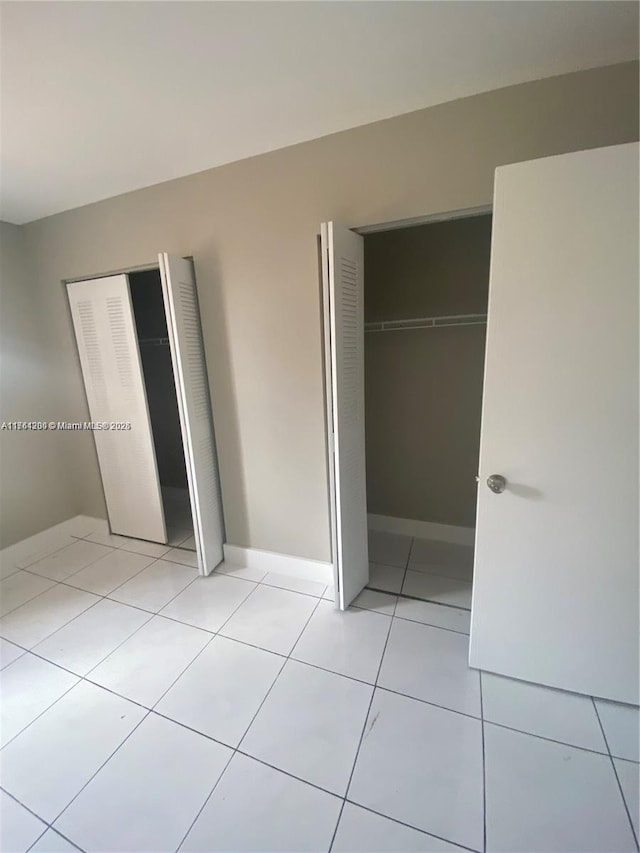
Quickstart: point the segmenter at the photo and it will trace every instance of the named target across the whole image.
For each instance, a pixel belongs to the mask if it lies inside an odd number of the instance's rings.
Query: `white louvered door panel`
[[[164,253],[159,256],[167,321],[187,471],[200,574],[207,575],[223,560],[224,527],[215,438],[194,271],[190,261]]]
[[[159,479],[145,387],[127,276],[118,275],[98,279],[69,283],[67,287],[91,420],[106,424],[131,423],[131,429],[105,429],[93,431],[111,530],[115,534],[166,543],[167,538]]]
[[[332,527],[335,533],[333,551],[337,595],[336,600],[344,610],[369,582],[367,527],[365,452],[364,373],[364,249],[363,238],[341,225],[330,222],[321,230],[325,300],[328,294],[329,345],[330,357],[327,361],[327,369],[331,376],[328,406],[330,428],[334,431],[330,438],[332,482]]]

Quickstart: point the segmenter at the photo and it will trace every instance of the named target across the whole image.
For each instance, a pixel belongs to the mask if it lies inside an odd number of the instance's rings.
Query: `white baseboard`
[[[302,579],[319,582],[328,585],[333,584],[333,571],[330,563],[252,548],[223,544],[225,560],[240,567],[253,568],[271,572],[289,575]]]
[[[474,545],[475,528],[442,524],[373,514],[368,514],[368,526],[370,530],[374,530],[442,541],[457,544]]]

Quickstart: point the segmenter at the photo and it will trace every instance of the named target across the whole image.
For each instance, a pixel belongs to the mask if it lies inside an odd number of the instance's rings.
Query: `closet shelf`
[[[432,328],[443,326],[478,325],[486,324],[487,320],[487,314],[466,314],[464,315],[454,315],[434,317],[426,317],[364,323],[365,332],[376,332],[393,331],[428,328]]]

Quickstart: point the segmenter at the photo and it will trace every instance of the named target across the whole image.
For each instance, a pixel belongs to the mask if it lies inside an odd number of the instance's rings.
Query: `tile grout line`
[[[415,537],[411,537],[409,548],[406,559],[405,563],[403,576],[400,588],[399,594],[402,594],[405,585],[408,569],[410,563],[411,555],[413,550],[413,546],[415,541]]]
[[[316,605],[312,613],[306,623],[299,636],[290,653],[287,657],[287,659],[290,658],[302,635],[309,621],[318,608],[320,600],[324,600],[320,598],[318,598]],[[601,729],[602,729],[603,733],[603,735],[608,752],[610,758],[614,767],[614,772],[616,772],[616,773],[616,777],[622,794],[622,790],[620,786],[620,782],[617,773],[615,770],[615,764],[613,761],[613,757],[610,750],[606,737],[602,728],[602,723],[601,723],[599,715],[597,713],[597,707],[596,710],[596,714],[597,714]],[[188,670],[191,665],[204,650],[206,648],[207,648],[214,638],[217,633],[218,632],[213,632],[213,635],[205,646],[192,661],[191,661],[187,667],[176,680],[176,681],[180,678],[182,674]],[[377,683],[380,670],[386,650],[386,642],[385,645],[385,650],[384,648],[383,653],[378,670],[378,676],[376,676],[376,681],[372,695],[372,701],[376,690],[379,689],[385,689],[383,688],[378,688]],[[483,777],[484,775],[484,769],[485,771],[484,764],[484,716],[482,704],[482,692],[481,695],[481,714],[483,734]],[[263,764],[267,764],[267,766],[271,766],[273,765],[268,765],[267,762],[263,762],[259,759],[255,758],[254,756],[250,756],[246,753],[242,752],[239,748],[239,747],[233,752],[240,752],[240,754],[245,755],[246,755],[251,758],[251,759]],[[349,800],[347,798],[347,794],[346,796],[342,798],[343,802],[338,821],[336,825],[336,832],[334,832],[334,838],[337,831],[337,829],[339,825],[340,817],[344,808],[345,803]],[[295,779],[296,779],[300,778],[292,775],[294,774],[287,773],[287,771],[282,770],[279,768],[273,768],[275,769],[279,772],[281,772]],[[298,780],[313,787],[316,787],[323,791],[326,790],[318,787],[320,786],[316,786],[309,782],[303,779]],[[358,750],[356,754],[356,758],[354,762],[354,765],[352,769],[352,776],[355,769],[355,765],[357,761],[358,755],[360,750],[360,746],[359,744]],[[597,751],[595,750],[591,750],[581,747],[574,747],[576,746],[571,744],[569,745],[575,748],[581,748],[585,751],[595,752],[597,754],[603,754],[601,753],[597,753]],[[486,791],[484,792],[485,802],[485,810],[484,808],[485,816],[485,839],[486,837]],[[539,737],[542,739],[547,740],[551,740],[553,743],[552,739],[548,738],[544,738],[540,736],[536,735],[531,734],[533,733],[528,732],[524,732],[525,734],[529,734],[530,736]],[[270,689],[271,690],[275,684],[285,664],[283,664],[280,671],[274,680],[274,683]],[[219,779],[217,780],[216,785],[217,785],[225,771],[228,766],[228,762],[226,766],[225,764],[225,768],[220,775]],[[424,834],[428,835],[431,833],[427,833],[423,830],[417,828],[411,827],[413,829]],[[153,615],[159,615],[159,611],[152,611],[150,614],[150,619],[153,618]],[[152,709],[147,709],[150,713],[154,713],[158,715],[159,716],[164,716]],[[392,628],[391,619],[390,621],[389,630],[387,636],[387,641],[388,641],[390,633],[390,632]],[[252,593],[249,593],[245,599],[241,603],[238,607],[241,607],[244,602],[249,598]],[[88,608],[82,613],[85,613],[98,603],[99,602],[96,602]],[[108,762],[110,759],[115,753],[121,747],[118,747],[107,760]],[[38,655],[34,653],[27,649],[23,651],[25,651],[28,653],[34,654],[34,656],[38,657]],[[238,640],[233,639],[235,638],[227,638],[232,640],[234,640],[233,641],[242,643],[244,641]],[[345,676],[344,674],[340,673],[335,673],[335,674],[342,675],[342,677],[352,678],[349,676]],[[389,817],[386,815],[381,815],[386,818],[393,821],[394,819]],[[139,722],[141,723],[150,715],[148,714]],[[367,807],[361,806],[357,803],[353,803],[361,808],[366,808]],[[255,714],[254,717],[248,727],[249,729],[252,724],[254,719],[255,719]],[[174,722],[179,725],[184,725],[175,720],[172,722]],[[209,737],[200,732],[196,732],[202,736]],[[47,823],[46,821],[42,821],[48,826],[51,827],[52,825]],[[332,792],[326,792],[333,796],[337,796]],[[626,807],[626,802],[624,799],[624,795],[623,797],[623,801],[625,805],[625,809]],[[133,701],[125,697],[121,697],[128,700],[126,701]],[[73,618],[78,618],[83,614],[78,614],[78,616]],[[315,666],[312,664],[304,664],[310,666]],[[509,728],[511,727],[505,726],[501,726],[504,728]],[[148,564],[151,566],[152,565],[154,561],[152,559],[152,563]],[[520,731],[522,730],[514,729],[512,730],[516,731]],[[104,764],[98,769],[101,770],[104,765]],[[368,810],[378,814],[380,814],[372,810]],[[184,588],[186,589],[191,584],[186,584],[188,586]],[[69,804],[68,804],[63,811],[67,809]],[[107,598],[107,596],[100,596],[103,598]],[[316,668],[320,669],[324,669],[321,667],[316,667]],[[326,670],[326,671],[330,672],[334,672],[331,670]],[[230,761],[232,760],[233,754],[229,760]],[[181,593],[179,592],[178,594],[177,592],[175,597]],[[19,649],[20,648],[19,644],[14,644],[17,645]],[[428,703],[428,702],[425,704],[436,704],[434,703]],[[463,713],[461,712],[453,711],[456,713]],[[172,620],[178,622],[181,620]],[[441,630],[449,630],[445,628],[444,628]],[[398,694],[404,696],[407,694]],[[554,742],[562,743],[563,742],[557,741]],[[149,620],[146,620],[148,621],[143,624],[147,624]],[[139,630],[144,626],[140,626],[140,629],[136,629]],[[259,708],[257,713],[256,711],[256,715],[258,713],[260,709]],[[368,719],[369,712],[367,713],[367,717]],[[123,740],[123,744],[125,742],[127,738],[126,737],[124,742]],[[276,653],[270,652],[270,653],[274,654],[278,654]],[[109,689],[107,688],[101,688],[107,690]],[[409,698],[413,698],[415,699],[415,697],[407,697]],[[425,701],[423,700],[415,700],[417,701]],[[454,709],[446,709],[451,711]],[[228,749],[228,745],[224,744]],[[397,823],[401,823],[400,821],[396,821]],[[358,679],[351,679],[354,680],[358,681]],[[482,682],[481,684],[481,691],[482,689]],[[212,738],[210,739],[216,741],[214,740],[216,739]],[[629,814],[628,809],[627,810],[627,814]],[[303,593],[296,593],[299,594],[305,594]],[[133,606],[131,605],[124,605],[127,606]],[[396,618],[403,618],[401,617],[395,617]],[[495,725],[501,725],[499,724],[492,724]],[[198,578],[194,578],[195,581]],[[193,584],[193,581],[189,582]],[[150,612],[148,611],[142,611],[144,612]],[[259,646],[255,648],[261,648]],[[361,737],[361,743],[362,741],[362,735]],[[14,796],[13,799],[17,799]],[[41,820],[43,819],[39,818],[37,819]],[[409,826],[411,825],[407,824],[405,825]],[[56,582],[55,581],[54,581],[54,586]],[[141,609],[142,610],[142,608],[138,608],[136,609]],[[164,617],[167,618],[172,618],[170,617]],[[111,692],[116,692],[114,691],[108,691]],[[391,692],[396,692],[394,691],[388,691]],[[472,716],[470,715],[464,715],[467,716]],[[49,589],[53,588],[55,587],[49,587],[51,588]],[[371,706],[372,702],[371,704],[370,702],[370,708]],[[188,727],[184,726],[186,727],[184,728],[190,728]],[[245,732],[245,736],[246,734],[248,732]],[[163,559],[161,558],[156,558],[159,559]],[[57,582],[58,583],[63,583],[61,582]],[[392,620],[394,617],[391,617]],[[186,623],[181,623],[184,624],[188,624]],[[438,626],[433,626],[436,627],[440,627]],[[249,644],[244,644],[247,645],[251,645]],[[367,682],[362,682],[365,683],[369,683]],[[254,588],[254,590],[252,592],[256,590]],[[193,627],[197,627],[199,626],[195,626]],[[200,630],[204,630],[202,629],[200,628]],[[285,662],[286,664],[286,660],[285,658]],[[481,676],[480,674],[480,678],[481,680]],[[81,680],[83,680],[81,676]],[[168,688],[168,690],[170,689],[172,688]],[[52,704],[56,704],[55,702]],[[139,703],[135,703],[133,704],[137,704]],[[168,718],[166,719],[170,719],[172,718]],[[194,732],[197,730],[193,730]],[[635,838],[635,834],[634,832],[634,836]],[[485,840],[485,844],[486,846],[486,842]],[[122,642],[126,642],[126,639],[125,641]],[[15,801],[19,802],[18,800]],[[53,830],[56,831],[57,833],[57,830]],[[236,610],[238,609],[237,607]],[[362,608],[365,609],[367,608]],[[74,620],[69,620],[72,621]],[[407,620],[410,621],[412,620]],[[269,650],[264,650],[267,651]],[[57,664],[52,664],[55,665]],[[89,682],[92,683],[94,682]],[[72,689],[74,688],[69,688]],[[65,695],[67,694],[62,694]],[[118,695],[120,694],[115,694]],[[54,705],[50,706],[51,707]],[[443,706],[438,706],[441,707]],[[132,731],[131,734],[133,733]],[[244,740],[244,735],[243,738]],[[121,743],[120,746],[122,745]],[[14,795],[9,795],[12,796]],[[57,817],[56,820],[58,819]],[[190,831],[191,827],[189,830]],[[436,837],[438,836],[433,836]],[[333,845],[333,840],[332,843]],[[183,843],[182,841],[181,844]]]
[[[395,690],[376,684],[375,685],[371,682],[356,678],[351,675],[347,675],[341,672],[323,667],[317,664],[299,660],[291,656],[292,653],[285,655],[245,641],[222,634],[219,631],[215,632],[174,619],[170,617],[162,617],[178,624],[185,625],[188,627],[192,627],[205,633],[211,634],[211,638],[207,643],[205,647],[206,648],[215,636],[219,636],[226,640],[239,643],[248,647],[266,652],[275,656],[283,658],[285,662],[289,659],[295,662],[314,669],[348,679],[357,683],[372,687],[372,686],[379,690],[395,695],[400,696],[425,705],[438,708],[442,710],[462,716],[466,718],[480,721],[480,717],[431,701]],[[53,661],[30,649],[25,648],[15,643],[14,644],[26,654],[30,654],[42,661],[58,668],[79,679],[79,681],[86,681],[92,685],[105,690],[123,699],[139,706],[146,710],[155,712],[153,707],[148,706],[114,690],[96,681],[92,680],[88,677],[95,667],[88,671],[87,675],[81,675],[54,661]],[[597,755],[607,755],[607,752],[600,752],[597,750],[575,744],[557,740],[522,729],[520,729],[501,723],[488,720],[483,721],[489,725],[516,732],[527,735],[534,738],[548,742],[555,743]],[[5,671],[24,657],[22,655],[14,661],[13,661],[5,667]],[[126,639],[130,639],[151,620],[148,620],[131,635]],[[30,727],[40,715],[38,715],[35,719],[21,730],[20,734]],[[147,611],[143,611],[150,614],[150,617],[162,615],[158,613],[150,613]],[[185,725],[176,720],[167,716],[167,719],[170,719],[180,725]],[[181,675],[187,671],[193,661],[191,661]],[[110,652],[101,662],[101,663],[109,657],[114,652]],[[635,762],[631,759],[624,759],[632,763],[636,764],[639,762]],[[48,707],[52,707],[60,700],[58,699]],[[402,618],[400,617],[391,617],[387,616],[390,620],[394,618]],[[204,649],[202,651],[197,653],[196,658],[200,655]],[[199,733],[204,736],[211,737],[201,732]],[[120,645],[124,644],[128,640],[124,640]],[[324,599],[317,599],[318,603]],[[220,741],[218,741],[224,745],[229,746]],[[437,626],[426,626],[429,627],[439,627]],[[386,614],[378,614],[381,615],[386,616]],[[414,623],[418,625],[423,623]],[[438,629],[441,630],[448,630],[446,629]]]
[[[239,751],[246,736],[278,680],[288,661],[293,659],[291,657],[301,637],[316,611],[322,599],[318,599],[317,603],[310,614],[300,632],[297,639],[292,646],[288,654],[284,656],[284,661],[277,675],[252,718],[237,746],[235,750]],[[263,651],[269,651],[265,649]]]
[[[451,604],[406,593],[402,592],[396,593],[378,587],[368,586],[365,588],[371,591],[381,593],[388,595],[395,595],[398,599],[402,598],[404,599],[413,600],[456,610],[462,610],[467,613],[471,613],[471,608],[467,608],[460,605]],[[446,578],[452,580],[456,580],[458,579]]]
[[[400,599],[407,599],[437,606],[441,606],[465,613],[471,613],[467,609],[430,600],[422,599],[402,594],[392,593],[377,588],[367,587],[367,590],[380,594],[393,596],[397,598],[392,617],[419,624],[427,625],[440,628],[444,630],[469,636],[468,632],[456,629],[430,623],[397,614],[397,609]],[[374,612],[382,613],[382,615],[389,615],[379,610],[365,607],[361,605],[351,604],[350,607],[367,610]]]
[[[483,853],[487,852],[487,806],[486,783],[486,757],[484,712],[483,701],[482,676],[482,671],[479,669],[480,703],[481,739],[482,745],[482,793],[483,815]]]
[[[344,794],[342,804],[334,832],[329,849],[329,853],[331,853],[333,847],[349,792],[360,752],[361,747],[364,740],[371,711],[377,688],[378,680],[386,652],[393,624],[393,615],[389,621],[385,642],[380,659],[372,689],[367,712],[364,718],[362,729]]]
[[[153,712],[147,709],[147,712],[122,741],[115,748],[105,760],[90,777],[80,789],[57,815],[50,825],[54,829],[54,825],[93,780],[122,747],[149,716]]]
[[[148,610],[140,606],[121,601],[117,599],[110,598],[110,596],[124,585],[130,580],[134,579],[139,574],[152,566],[154,561],[151,563],[135,575],[124,581],[108,593],[104,594],[93,592],[76,587],[64,581],[54,581],[54,586],[50,587],[46,590],[23,603],[27,604],[33,601],[41,595],[53,589],[55,585],[62,585],[69,589],[80,592],[84,592],[97,598],[101,601],[105,600],[124,607],[128,607],[153,616],[161,615],[161,610],[168,606],[175,598],[183,592],[194,582],[198,579],[199,575],[198,575],[186,584],[184,588],[178,592],[158,610]],[[99,600],[91,604],[85,610],[73,617],[54,631],[54,632],[41,640],[39,640],[33,648],[48,639],[60,630],[65,627],[98,604]],[[189,624],[168,616],[163,617],[182,624],[189,625]],[[21,646],[13,640],[9,640],[5,637],[7,641],[19,646],[21,648],[25,648],[26,651],[32,651],[32,649],[26,649],[25,647]],[[182,566],[185,568],[192,568],[190,567]],[[190,627],[199,627],[190,625]],[[183,564],[175,564],[179,566]],[[1,632],[1,624],[0,626],[0,634]]]
[[[236,750],[232,750],[227,762],[215,782],[212,788],[208,794],[199,810],[175,849],[175,853],[178,853],[206,806],[213,795],[217,787],[220,783],[236,753]]]
[[[595,698],[591,697],[592,702],[599,725],[603,736],[613,770],[630,826],[637,850],[640,849],[638,837],[635,829],[622,787],[613,756],[606,735],[604,727],[602,723]]]
[[[34,657],[60,669],[79,679],[79,680],[66,691],[32,720],[22,729],[8,741],[0,747],[0,751],[24,732],[40,718],[46,712],[55,705],[80,683],[80,681],[85,681],[92,685],[106,690],[112,694],[127,701],[132,702],[136,705],[144,708],[148,711],[152,710],[143,705],[103,685],[91,680],[88,676],[102,663],[143,628],[156,616],[160,614],[152,612],[146,611],[141,608],[135,608],[141,612],[149,614],[149,618],[130,635],[120,643],[94,666],[90,668],[87,672],[81,675],[39,654],[31,649],[24,648],[18,644],[14,643],[18,648],[22,648],[25,653],[33,655]],[[36,648],[39,644],[52,636],[56,633],[69,625],[78,618],[86,613],[103,600],[113,601],[105,596],[99,596],[99,601],[96,601],[83,611],[78,614],[42,640],[37,643],[33,648]],[[11,665],[21,659],[24,656],[22,655],[5,668],[3,669],[8,669]],[[207,647],[215,635],[214,633],[213,635],[205,645],[202,651]],[[177,620],[170,620],[180,624],[186,624],[180,622]],[[124,605],[120,602],[113,602],[125,606],[130,606],[128,605]],[[66,585],[61,582],[56,582],[59,584]],[[174,598],[181,593],[179,591]],[[191,583],[192,583],[198,578],[196,577]],[[69,588],[76,589],[75,587],[71,587]],[[187,584],[186,588],[191,584]],[[51,587],[48,589],[52,589],[55,587]],[[197,630],[205,630],[201,628]],[[205,633],[213,633],[208,631]]]
[[[317,609],[322,599],[318,598],[315,606],[307,619],[289,653],[284,659],[282,664],[277,674],[247,726],[244,733],[238,742],[235,748],[226,746],[232,749],[232,753],[225,767],[199,811],[185,833],[176,850],[179,851],[209,801],[227,769],[234,756],[238,753],[254,760],[258,760],[248,754],[241,752],[240,748],[245,738],[276,684],[294,649]],[[256,585],[255,589],[240,603],[239,608],[251,597],[258,585]],[[237,611],[238,607],[223,624],[220,630],[222,629]],[[262,651],[270,651],[263,648]]]
[[[49,822],[44,819],[39,815],[35,812],[7,789],[0,784],[0,790],[21,806],[23,808],[40,821],[45,824],[45,830],[50,827]],[[40,835],[36,841],[41,837]]]
[[[85,592],[98,598],[98,600],[93,602],[86,608],[71,618],[40,640],[31,648],[26,648],[8,639],[8,642],[12,642],[19,647],[39,658],[55,665],[59,665],[34,651],[39,645],[52,637],[57,633],[72,624],[74,621],[87,613],[103,601],[109,601],[114,604],[132,608],[149,615],[149,618],[131,634],[123,640],[97,663],[93,666],[83,675],[78,677],[83,678],[91,672],[126,642],[130,639],[151,621],[152,618],[159,615],[159,611],[149,611],[135,605],[131,605],[107,597],[129,581],[125,581],[115,588],[107,595],[102,595],[78,588],[65,583],[62,581],[54,582],[54,586],[50,587],[42,593],[50,591],[57,585],[61,585],[80,592]],[[197,578],[193,578],[184,588],[170,599],[163,607],[168,605],[183,591],[194,582]],[[67,670],[66,667],[59,667],[73,674],[79,675],[72,670]],[[144,571],[152,566],[155,561],[153,561],[141,571]],[[23,604],[27,604],[40,596],[38,595]],[[134,575],[128,580],[132,579],[138,575]],[[177,620],[170,620],[183,624]]]
[[[103,554],[90,561],[80,568],[66,576],[63,580],[67,580],[107,557],[113,552],[122,550],[115,547],[106,545],[88,540],[78,538],[75,543],[65,546],[69,548],[80,542],[110,549],[110,553]],[[65,547],[50,554],[22,569],[30,574],[45,578],[59,583],[63,581],[56,578],[50,578],[33,570],[33,566],[61,552]],[[153,562],[156,558],[148,557]],[[146,555],[138,555],[141,556],[148,556]]]
[[[26,853],[33,850],[40,840],[41,841],[45,834],[49,831],[58,835],[66,841],[74,848],[82,853],[86,852],[81,848],[74,842],[73,842],[65,835],[57,829],[54,829],[52,825],[47,825],[44,831],[31,845],[27,850]]]
[[[58,547],[54,547],[53,550],[32,561],[25,566],[17,566],[13,563],[13,567],[20,571],[24,571],[37,563],[45,559],[58,553],[76,542],[68,542]],[[71,535],[73,534],[68,534],[70,538],[77,541],[83,538]],[[26,561],[31,558],[25,557]],[[92,543],[96,545],[100,543]]]
[[[470,851],[470,853],[482,853],[482,851],[467,846],[459,842],[455,842],[448,838],[440,836],[388,815],[350,799],[347,797],[344,802],[371,813],[384,818],[392,822],[405,827],[428,837],[440,840],[458,847],[462,850]]]
[[[79,679],[73,684],[48,706],[44,709],[25,726],[5,743],[4,742],[0,748],[0,753],[3,750],[47,712],[51,708],[64,698],[68,693],[76,687],[80,679],[81,678],[67,670],[63,670]],[[46,663],[50,663],[49,661],[45,661]],[[18,661],[14,661],[15,664]],[[46,659],[40,658],[42,660]]]

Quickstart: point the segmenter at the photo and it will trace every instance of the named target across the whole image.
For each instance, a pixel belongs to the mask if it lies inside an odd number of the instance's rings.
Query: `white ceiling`
[[[111,196],[277,148],[468,95],[542,77],[633,59],[638,54],[638,3],[559,0],[403,2],[115,2],[2,2],[1,220],[21,223]]]

